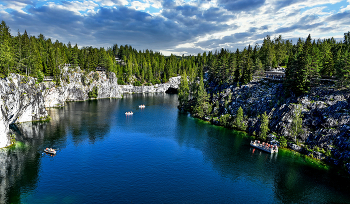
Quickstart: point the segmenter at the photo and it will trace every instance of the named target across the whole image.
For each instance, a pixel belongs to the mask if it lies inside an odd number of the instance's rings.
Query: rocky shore
[[[239,87],[232,86],[219,90],[214,87],[208,88],[213,93],[209,103],[213,104],[213,112],[217,112],[216,117],[206,115],[202,119],[207,120],[217,125],[228,126],[222,123],[221,117],[232,118],[236,116],[239,107],[242,107],[245,117],[244,122],[247,128],[246,130],[250,135],[258,137],[260,132],[261,116],[265,111],[268,116],[270,132],[278,137],[282,136],[288,140],[288,147],[294,150],[312,157],[323,160],[346,169],[350,174],[350,92],[348,89],[338,90],[333,86],[329,85],[324,85],[312,88],[309,93],[298,97],[294,96],[285,89],[282,83],[276,83],[264,79],[253,81],[246,85]],[[298,109],[301,110],[302,118],[302,127],[303,133],[299,135],[295,138],[291,133],[291,128],[294,115]]]
[[[34,78],[11,73],[9,77],[0,80],[0,94],[1,98],[0,103],[1,110],[0,117],[0,148],[11,145],[9,134],[9,124],[16,124],[31,121],[39,121],[48,119],[46,108],[64,106],[66,101],[83,101],[91,98],[90,93],[95,89],[97,93],[92,98],[102,99],[103,98],[121,98],[123,94],[134,93],[147,93],[166,92],[173,89],[176,90],[180,82],[180,77],[176,77],[170,78],[169,82],[163,84],[147,86],[118,85],[117,78],[114,73],[96,72],[85,73],[78,68],[73,69],[65,67],[61,75],[61,79],[59,85],[54,82],[50,81],[40,83]]]

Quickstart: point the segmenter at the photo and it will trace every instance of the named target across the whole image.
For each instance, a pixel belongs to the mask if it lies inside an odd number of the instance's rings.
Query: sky
[[[69,42],[73,45],[78,44],[79,47],[87,46],[108,48],[115,44],[122,45],[127,44],[138,50],[143,50],[147,49],[159,52],[165,55],[175,54],[180,55],[194,55],[208,51],[224,48],[234,52],[237,48],[241,50],[249,45],[261,44],[265,36],[270,35],[272,39],[281,35],[283,39],[291,39],[295,44],[299,37],[306,39],[310,33],[313,40],[333,37],[338,41],[342,40],[345,32],[350,31],[350,0],[68,0],[64,1],[52,0],[0,0],[0,18],[10,27],[12,36],[16,36],[18,32],[22,33],[26,30],[29,35],[38,36],[40,33],[53,41],[57,40],[66,44]]]

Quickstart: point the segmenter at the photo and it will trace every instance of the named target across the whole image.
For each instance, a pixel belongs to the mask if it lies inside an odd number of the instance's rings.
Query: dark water
[[[126,95],[124,99],[108,99],[93,101],[68,103],[63,109],[50,109],[51,122],[43,124],[23,124],[22,134],[16,137],[25,144],[14,149],[0,151],[0,203],[350,203],[350,180],[319,168],[292,153],[282,152],[272,155],[255,150],[249,146],[249,140],[244,137],[242,133],[214,126],[177,112],[177,95],[155,94],[153,95]],[[52,157],[41,152],[46,147],[59,148],[57,155]],[[125,111],[134,111],[134,116],[125,116]],[[139,109],[138,104],[146,104],[146,109]]]

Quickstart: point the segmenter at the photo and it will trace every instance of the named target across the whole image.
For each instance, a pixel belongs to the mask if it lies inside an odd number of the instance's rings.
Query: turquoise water
[[[17,140],[23,142],[25,146],[0,152],[1,178],[0,203],[331,203],[350,203],[350,180],[327,170],[320,169],[293,154],[281,152],[277,155],[271,155],[249,147],[249,141],[242,133],[214,126],[177,111],[177,95],[162,94],[127,95],[122,99],[108,99],[69,103],[62,109],[49,109],[52,120],[48,123],[28,125],[26,132],[17,136]],[[58,154],[53,157],[41,152],[46,147],[58,148]],[[133,111],[135,115],[125,116],[125,111]],[[145,104],[147,108],[139,109],[139,104]]]

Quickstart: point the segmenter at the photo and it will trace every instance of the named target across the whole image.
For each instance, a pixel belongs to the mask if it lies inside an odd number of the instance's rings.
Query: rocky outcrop
[[[326,159],[337,165],[346,167],[350,173],[350,89],[337,90],[331,86],[321,86],[310,90],[308,94],[297,97],[284,88],[282,83],[275,83],[264,80],[260,81],[254,81],[246,85],[239,87],[232,86],[219,90],[215,87],[210,90],[212,92],[211,103],[219,105],[213,107],[214,112],[218,112],[217,117],[212,118],[204,117],[212,121],[213,123],[220,124],[220,118],[228,114],[234,118],[240,106],[242,107],[246,116],[247,132],[251,135],[259,135],[260,131],[261,120],[260,115],[266,112],[269,117],[269,127],[270,131],[275,133],[279,136],[284,136],[291,142],[288,147],[295,150],[320,159]],[[291,135],[291,129],[293,118],[297,109],[301,110],[303,121],[302,125],[303,133],[296,138]],[[325,156],[327,151],[332,153],[332,157]],[[296,143],[301,144],[301,146],[294,144]]]
[[[109,73],[108,75],[104,72],[96,72],[84,73],[78,69],[72,70],[65,68],[62,76],[61,85],[59,86],[52,82],[41,83],[41,89],[44,90],[43,92],[45,104],[45,107],[55,107],[64,106],[65,101],[80,101],[89,100],[88,93],[92,91],[95,86],[98,91],[97,98],[121,98],[122,94],[129,93],[164,93],[170,88],[178,89],[180,82],[180,77],[174,77],[169,79],[169,82],[162,84],[158,84],[150,86],[117,85],[117,79],[114,73]]]
[[[169,79],[169,82],[162,84],[158,84],[150,86],[142,86],[124,85],[120,85],[120,87],[123,93],[164,93],[168,91],[170,89],[178,89],[180,83],[181,77],[182,76],[177,76],[179,77],[173,77]]]
[[[102,98],[121,98],[122,92],[117,83],[117,79],[114,73],[109,73],[108,75],[104,72],[94,72],[86,73],[77,68],[75,70],[69,69],[66,67],[62,75],[61,82],[60,86],[56,86],[56,84],[52,82],[45,82],[40,84],[40,87],[43,92],[44,99],[45,103],[45,107],[57,107],[64,106],[65,101],[79,101],[88,100],[89,96],[88,94],[92,91],[94,87],[97,87],[97,99]]]
[[[0,148],[6,146],[10,144],[8,135],[7,134],[9,130],[9,125],[13,123],[17,123],[29,121],[33,121],[45,119],[48,115],[44,105],[44,100],[42,92],[39,85],[35,83],[35,79],[28,77],[15,74],[11,74],[5,79],[0,79],[0,97],[1,95],[0,104],[1,109],[0,118],[1,116],[0,125]]]

